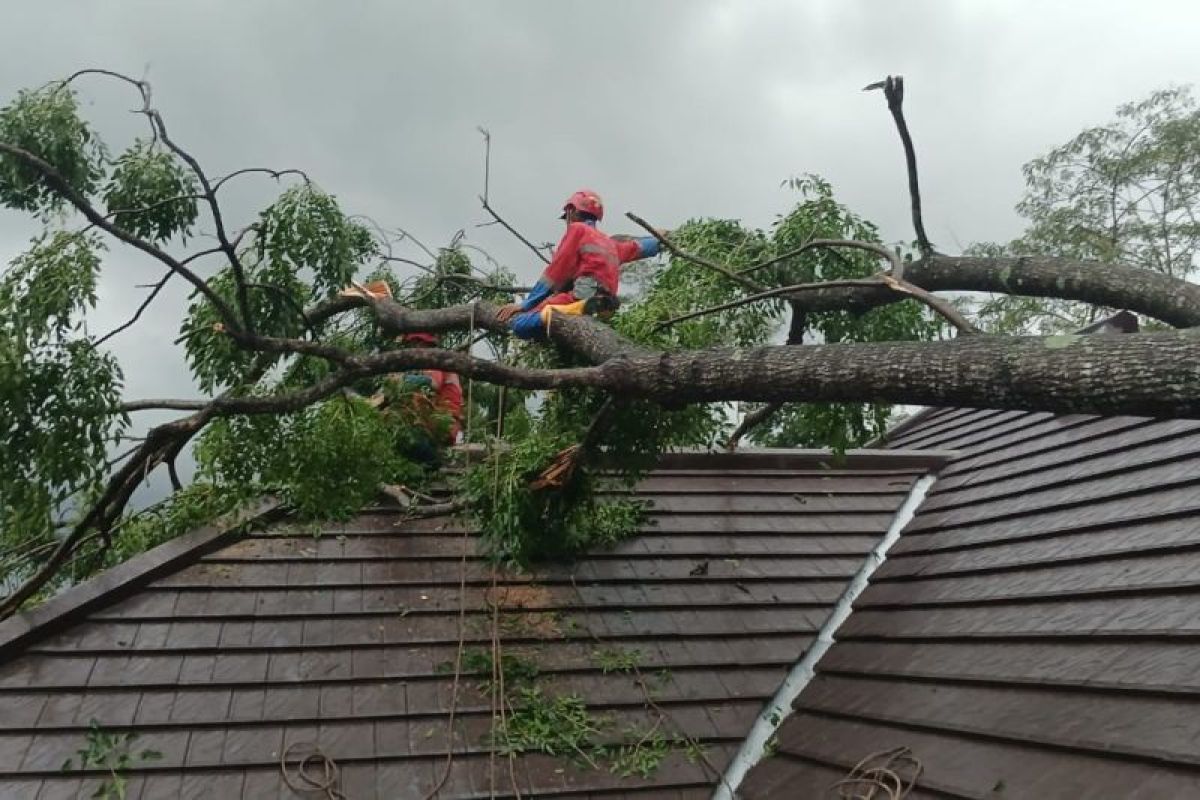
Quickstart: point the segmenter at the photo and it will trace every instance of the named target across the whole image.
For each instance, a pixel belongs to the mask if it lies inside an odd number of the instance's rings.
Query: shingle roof
[[[567,567],[546,568],[531,577],[502,573],[493,592],[491,570],[460,523],[446,518],[402,522],[395,511],[368,511],[347,525],[324,525],[319,534],[277,526],[231,542],[210,532],[189,558],[177,551],[171,563],[147,553],[157,570],[139,589],[135,563],[109,588],[80,587],[31,617],[0,624],[0,795],[10,797],[88,796],[99,779],[60,772],[61,763],[82,745],[89,721],[138,735],[135,746],[157,749],[164,757],[132,769],[128,797],[291,797],[280,777],[279,754],[289,742],[314,741],[340,765],[346,797],[420,797],[434,784],[445,762],[452,677],[443,669],[457,654],[460,580],[465,582],[466,647],[489,646],[489,599],[500,600],[506,651],[536,659],[546,690],[577,693],[622,724],[650,724],[651,712],[635,675],[601,673],[596,654],[610,648],[634,651],[653,698],[683,732],[707,745],[708,767],[673,753],[650,778],[624,778],[539,756],[519,759],[515,774],[523,795],[706,797],[762,706],[806,647],[870,548],[878,542],[916,477],[944,461],[944,454],[867,453],[834,465],[825,454],[750,452],[731,455],[673,455],[638,488],[655,505],[644,535]],[[471,680],[459,695],[453,766],[441,797],[489,796],[491,705]],[[499,796],[510,794],[506,761],[499,758],[495,783]]]
[[[920,417],[893,438],[896,447],[958,449],[864,593],[778,733],[779,755],[760,762],[740,788],[744,797],[820,797],[861,758],[896,747],[908,747],[925,768],[913,798],[1176,798],[1200,796],[1200,665],[1195,644],[1200,633],[1200,422],[943,409]]]

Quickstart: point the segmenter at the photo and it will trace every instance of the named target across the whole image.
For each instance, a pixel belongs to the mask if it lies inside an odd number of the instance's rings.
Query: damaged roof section
[[[878,542],[917,478],[944,462],[944,453],[861,452],[835,463],[827,455],[801,451],[670,456],[638,486],[638,495],[654,503],[642,535],[571,565],[541,569],[532,576],[498,572],[477,552],[475,534],[454,518],[404,521],[396,511],[372,510],[345,525],[270,528],[179,561],[144,585],[126,579],[107,595],[82,587],[72,591],[89,600],[72,615],[68,594],[53,620],[31,626],[16,619],[0,627],[0,793],[28,797],[89,795],[104,777],[96,772],[62,773],[62,762],[83,746],[89,723],[136,736],[136,749],[157,749],[163,758],[130,769],[129,798],[216,796],[291,797],[280,772],[280,754],[290,743],[312,742],[337,763],[347,797],[421,797],[436,785],[453,753],[441,798],[511,796],[514,782],[523,796],[708,797],[766,700],[810,643],[870,549]],[[494,613],[505,653],[537,667],[535,686],[547,696],[579,695],[603,724],[596,741],[613,743],[628,731],[665,735],[668,753],[644,778],[539,755],[494,759],[489,744],[495,707],[479,676],[462,677],[456,703],[453,670],[460,634],[468,663],[490,659]],[[703,745],[703,759],[673,743],[679,735]],[[457,715],[454,736],[446,736],[450,709]]]
[[[917,514],[875,574],[778,733],[778,754],[759,763],[740,788],[745,798],[820,797],[864,757],[906,747],[923,768],[913,797],[987,798],[1168,798],[1200,796],[1200,666],[1195,647],[1200,630],[1200,422],[943,409],[919,416],[895,436],[895,447],[953,449],[962,454],[943,469]],[[893,763],[908,778],[916,764],[902,759]]]

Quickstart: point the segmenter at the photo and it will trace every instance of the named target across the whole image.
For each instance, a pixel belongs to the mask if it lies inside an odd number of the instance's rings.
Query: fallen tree
[[[202,467],[232,484],[255,485],[288,469],[307,471],[319,485],[315,496],[349,511],[383,480],[415,475],[415,466],[389,449],[401,435],[356,399],[359,390],[387,374],[436,368],[509,390],[491,394],[484,423],[502,437],[506,414],[521,416],[520,391],[539,390],[588,400],[549,408],[565,448],[583,429],[598,442],[591,416],[605,408],[604,426],[636,425],[621,409],[638,400],[686,422],[656,424],[629,453],[648,456],[676,442],[715,442],[720,426],[710,404],[746,401],[771,404],[752,415],[757,425],[795,404],[850,404],[860,429],[867,414],[886,420],[887,404],[947,405],[1058,412],[1200,417],[1200,337],[1190,330],[1091,337],[1007,338],[982,334],[942,292],[985,291],[1127,308],[1181,330],[1200,324],[1200,287],[1132,266],[1036,257],[966,258],[938,254],[924,234],[913,150],[902,117],[903,84],[893,78],[881,84],[904,141],[918,257],[908,262],[833,201],[827,186],[816,185],[804,231],[781,228],[773,241],[716,225],[692,229],[716,242],[702,254],[674,236],[662,242],[673,258],[648,297],[675,296],[670,280],[690,280],[687,308],[644,300],[619,315],[614,327],[589,318],[554,317],[548,335],[555,346],[514,353],[495,304],[511,296],[514,277],[502,269],[479,272],[464,255],[461,239],[429,255],[429,264],[394,255],[391,245],[413,238],[350,218],[302,173],[254,168],[213,179],[169,134],[144,81],[90,69],[20,97],[0,113],[0,203],[47,219],[67,208],[81,221],[77,229],[52,229],[11,266],[0,285],[0,356],[9,365],[0,392],[7,422],[2,434],[12,462],[1,473],[6,552],[21,583],[0,605],[0,617],[11,614],[44,588],[88,545],[92,560],[107,558],[131,497],[150,472],[164,465],[179,489],[173,462],[200,435]],[[180,338],[204,398],[122,399],[120,368],[101,346],[134,324],[172,278],[194,289]],[[80,321],[94,300],[104,234],[158,262],[165,271],[127,323],[102,337],[90,334]],[[126,82],[138,92],[151,134],[111,164],[77,113],[73,84],[95,74]],[[219,192],[234,177],[259,173],[299,180],[250,225],[235,231],[223,216]],[[407,284],[386,271],[374,277],[395,282],[394,300],[355,288],[360,272],[372,262],[409,264],[421,270]],[[119,458],[108,458],[135,412],[173,409],[189,413],[153,427]],[[217,244],[182,256],[168,245],[189,235],[204,210]],[[390,349],[394,337],[413,330],[445,333],[444,346]],[[285,417],[292,462],[272,456],[282,431],[254,421]],[[787,344],[768,344],[771,322],[791,313]],[[815,236],[819,221],[844,238]],[[529,448],[529,458],[545,459],[554,449]],[[198,262],[218,264],[202,278]],[[503,223],[485,195],[483,208]],[[815,331],[826,343],[803,343]]]

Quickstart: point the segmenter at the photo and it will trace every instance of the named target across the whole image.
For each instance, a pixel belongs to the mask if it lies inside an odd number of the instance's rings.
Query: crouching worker
[[[428,369],[417,372],[406,373],[400,379],[404,387],[416,389],[411,395],[409,412],[412,416],[414,436],[407,453],[413,460],[432,465],[439,464],[439,450],[457,443],[463,424],[463,396],[460,379],[456,373],[433,369]],[[438,339],[434,334],[423,332],[404,334],[401,340],[404,345],[411,347],[438,347]]]
[[[510,324],[515,336],[524,339],[544,339],[553,314],[610,316],[617,310],[620,267],[625,263],[653,256],[659,252],[659,241],[653,237],[617,241],[597,229],[597,223],[603,219],[603,205],[599,195],[588,190],[581,190],[571,195],[563,206],[562,218],[566,223],[566,231],[555,251],[553,259],[524,301],[503,306],[498,313],[499,321]]]
[[[409,373],[389,375],[386,380],[394,388],[378,391],[367,400],[370,405],[399,419],[405,426],[407,433],[400,445],[401,453],[411,460],[435,468],[441,464],[441,451],[457,443],[463,427],[463,395],[460,378],[456,373],[433,369],[428,369]],[[437,347],[439,343],[436,335],[426,332],[414,332],[398,337],[404,347]]]

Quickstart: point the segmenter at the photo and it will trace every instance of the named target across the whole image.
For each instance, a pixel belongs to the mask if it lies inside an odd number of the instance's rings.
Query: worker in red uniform
[[[427,415],[423,425],[436,445],[448,446],[456,443],[463,426],[463,395],[460,378],[456,373],[433,369],[428,369],[417,372],[404,374],[402,381],[406,386],[427,387],[431,392],[430,401],[432,411],[448,416],[451,421],[449,429],[440,437],[438,427],[431,415]],[[438,339],[434,334],[426,332],[413,332],[403,335],[402,341],[405,345],[415,347],[438,347]]]
[[[552,260],[523,302],[505,305],[498,312],[499,321],[509,323],[515,335],[524,339],[544,338],[553,313],[573,315],[608,315],[616,310],[620,268],[622,264],[656,255],[659,251],[659,241],[652,236],[628,240],[616,240],[598,230],[597,223],[603,219],[603,203],[597,194],[589,190],[580,190],[571,195],[564,205],[562,217],[566,222],[566,232],[557,247]]]
[[[418,461],[434,464],[439,463],[438,450],[456,444],[463,425],[462,384],[455,372],[446,372],[441,369],[421,369],[420,372],[405,373],[401,379],[404,386],[418,388],[413,397],[413,409],[416,419],[416,424],[425,435],[418,435],[408,454]],[[407,347],[438,347],[438,337],[425,331],[404,334],[400,341]],[[445,426],[446,416],[450,421],[449,427]]]
[[[413,393],[409,407],[399,412],[413,423],[415,434],[406,454],[415,460],[434,465],[440,461],[439,452],[440,448],[456,444],[463,427],[463,394],[459,375],[434,368],[400,375],[389,375],[388,379],[419,390]],[[396,339],[406,347],[437,347],[439,343],[436,334],[421,331],[404,334]],[[392,297],[390,286],[380,279],[346,293],[355,296]],[[380,390],[367,400],[372,407],[381,409],[387,402],[386,394]],[[448,417],[449,425],[443,425]]]

